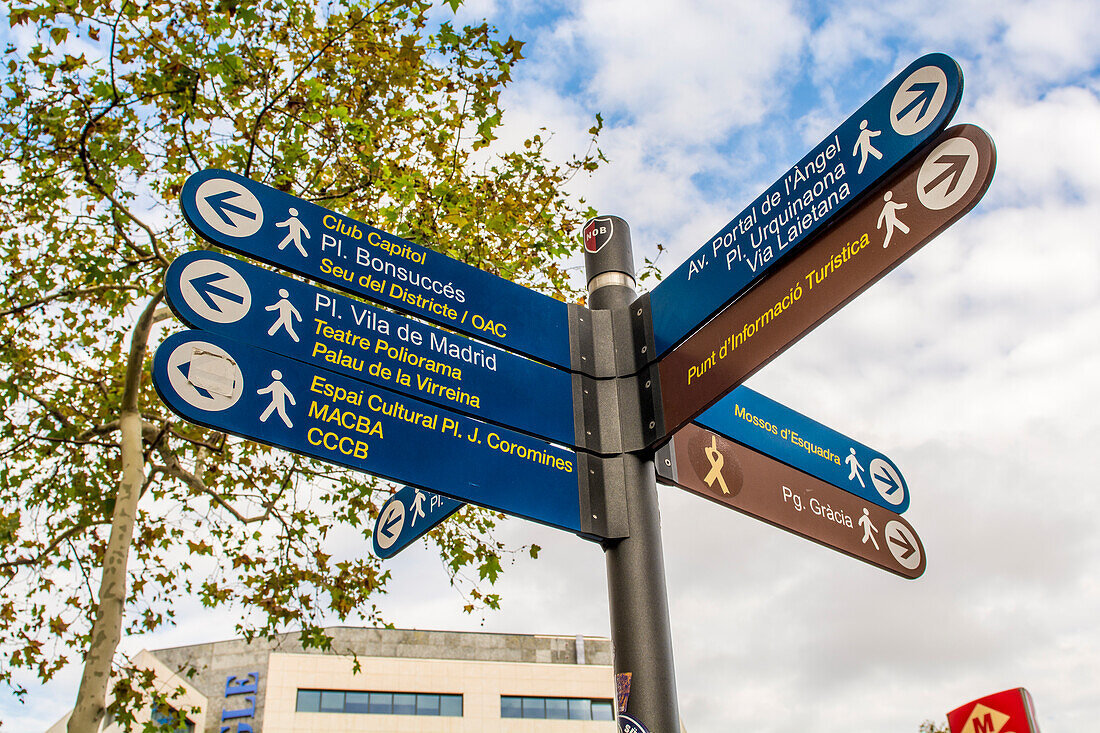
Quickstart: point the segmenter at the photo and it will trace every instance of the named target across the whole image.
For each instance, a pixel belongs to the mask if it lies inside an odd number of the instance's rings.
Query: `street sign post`
[[[947,713],[948,724],[951,733],[1039,733],[1033,701],[1027,690],[1021,687],[1000,692],[975,700]]]
[[[239,343],[217,335],[199,331],[173,334],[162,343],[154,357],[153,382],[164,403],[189,421],[393,480],[402,482],[586,536],[605,539],[618,534],[608,530],[606,512],[581,497],[588,476],[576,452],[318,367]]]
[[[209,169],[191,175],[180,194],[184,214],[191,228],[212,243],[309,278],[566,369],[571,367],[568,309],[564,303],[312,203],[227,171]]]
[[[170,307],[187,325],[247,343],[483,419],[567,445],[576,445],[571,377],[567,372],[264,269],[208,250],[183,254],[172,263],[166,275],[166,292]]]
[[[465,503],[439,494],[414,487],[406,486],[398,491],[385,502],[379,513],[372,536],[374,553],[379,557],[385,559],[392,557],[459,510]]]
[[[907,485],[895,464],[883,454],[864,445],[742,385],[731,392],[695,419],[694,423],[800,470],[866,500],[900,514],[908,508],[910,499]]]
[[[656,462],[659,479],[668,483],[906,578],[915,579],[925,571],[926,561],[923,546],[912,525],[896,514],[708,430],[692,424],[679,431],[657,454]]]
[[[673,433],[878,280],[972,208],[987,190],[995,168],[995,147],[985,131],[972,125],[960,125],[943,132],[927,152],[917,157],[821,237],[772,270],[771,274],[690,336],[659,363],[664,436]]]
[[[656,478],[904,577],[917,578],[926,568],[925,551],[913,527],[899,515],[909,506],[908,486],[888,458],[746,388],[721,398],[972,208],[989,186],[995,166],[995,148],[986,133],[968,124],[944,130],[959,103],[963,76],[950,57],[932,53],[909,65],[650,293],[638,299],[627,222],[611,215],[591,219],[583,229],[589,308],[563,303],[278,190],[225,171],[205,170],[187,179],[180,197],[187,221],[202,237],[220,246],[409,315],[411,319],[208,251],[184,255],[169,269],[168,302],[184,321],[203,330],[168,336],[154,356],[153,383],[169,409],[192,422],[409,485],[384,504],[373,534],[376,554],[391,557],[467,501],[598,540],[605,554],[615,674],[630,685],[618,709],[623,729],[675,731],[679,722]],[[990,733],[1001,717],[971,713],[969,733]]]
[[[962,91],[962,73],[953,58],[936,53],[921,57],[908,66],[664,280],[648,295],[655,349],[648,361],[661,357],[754,282],[764,276],[837,218],[844,210],[861,201],[862,195],[940,132],[955,113]]]

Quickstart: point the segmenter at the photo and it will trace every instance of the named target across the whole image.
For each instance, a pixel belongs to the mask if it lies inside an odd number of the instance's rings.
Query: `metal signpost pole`
[[[618,704],[624,729],[631,726],[625,721],[641,723],[652,733],[675,733],[680,730],[658,503],[652,451],[623,454],[630,537],[604,543],[616,680],[619,689]],[[633,258],[628,225],[619,217],[598,217],[585,226],[585,256],[590,310],[626,309],[636,297]],[[618,418],[641,420],[641,414]]]

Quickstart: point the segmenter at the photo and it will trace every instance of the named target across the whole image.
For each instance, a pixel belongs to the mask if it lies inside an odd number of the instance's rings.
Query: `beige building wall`
[[[132,660],[135,667],[152,670],[155,674],[156,690],[173,698],[172,705],[178,709],[197,710],[188,714],[194,725],[194,733],[206,733],[205,724],[207,699],[185,679],[166,666],[148,651],[142,650]],[[65,733],[71,713],[71,710],[45,732],[47,733]],[[100,725],[100,733],[121,733],[122,728],[108,719]],[[139,731],[141,725],[150,720],[150,710],[140,710],[135,714]],[[183,692],[179,695],[174,694],[182,688]]]
[[[141,652],[134,662],[154,670],[161,689],[185,688],[185,694],[177,707],[197,706],[199,711],[189,714],[197,733],[242,733],[327,733],[383,731],[540,733],[614,731],[614,721],[501,719],[501,696],[615,700],[611,643],[607,638],[372,628],[333,627],[326,630],[333,640],[331,649],[303,648],[296,633],[252,640],[235,639]],[[462,694],[463,717],[345,713],[297,713],[296,706],[298,689],[374,692]],[[68,714],[46,732],[63,733]],[[101,733],[115,733],[116,727],[107,725]]]
[[[614,699],[613,673],[610,666],[405,658],[358,657],[361,669],[356,675],[353,658],[324,655],[271,653],[269,660],[263,729],[265,733],[303,733],[310,732],[355,733],[379,731],[437,733],[537,733],[587,733],[614,730],[613,721],[506,719],[500,718],[500,695]],[[316,689],[463,694],[463,717],[331,713],[301,713],[295,712],[297,689]]]

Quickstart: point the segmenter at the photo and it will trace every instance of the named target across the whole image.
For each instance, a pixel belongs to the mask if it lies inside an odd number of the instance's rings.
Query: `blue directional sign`
[[[860,200],[860,196],[944,129],[957,107],[962,91],[962,72],[952,58],[935,52],[914,61],[690,257],[648,295],[650,305],[656,358],[660,358],[782,260],[836,219],[838,214]]]
[[[190,226],[205,239],[228,249],[487,341],[560,367],[571,367],[567,307],[564,303],[312,203],[223,170],[205,170],[188,177],[181,195],[184,215]]]
[[[168,302],[179,317],[190,326],[238,340],[486,420],[516,428],[559,443],[576,445],[570,373],[476,341],[214,252],[197,250],[178,257],[169,268],[165,279]]]
[[[372,537],[374,553],[384,559],[392,557],[463,507],[464,503],[439,494],[414,487],[404,487],[393,495],[381,508]]]
[[[899,514],[908,508],[910,499],[907,485],[895,464],[884,455],[744,386],[740,386],[694,419],[695,423],[807,473],[830,484]]]
[[[568,449],[312,365],[240,343],[210,332],[187,331],[169,336],[155,352],[152,382],[168,407],[188,421],[355,469],[590,537],[599,535],[591,530],[591,510],[581,513],[581,488],[588,472],[578,470],[578,454]]]

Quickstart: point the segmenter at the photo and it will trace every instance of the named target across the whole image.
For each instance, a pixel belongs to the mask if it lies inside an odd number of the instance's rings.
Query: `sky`
[[[771,2],[578,0],[537,3],[473,0],[460,11],[463,19],[483,18],[528,43],[505,98],[505,143],[521,140],[541,126],[553,131],[553,153],[582,151],[597,112],[606,122],[600,145],[610,162],[572,189],[599,210],[628,220],[637,259],[655,257],[663,272],[670,272],[904,67],[926,52],[942,51],[959,62],[966,82],[955,122],[982,126],[997,144],[998,167],[990,190],[976,209],[750,379],[750,387],[889,456],[908,480],[912,503],[905,516],[921,536],[929,561],[923,577],[911,582],[674,488],[658,488],[680,711],[687,731],[778,733],[915,733],[920,723],[986,694],[1022,685],[1032,693],[1043,733],[1093,730],[1100,715],[1100,493],[1093,488],[1100,461],[1100,242],[1094,230],[1100,214],[1100,5],[1091,0],[904,2]],[[540,559],[515,559],[499,582],[503,610],[469,617],[431,551],[419,543],[390,561],[394,578],[380,607],[398,627],[575,635],[609,634],[605,569],[598,545],[515,518],[502,526],[507,541],[541,545]],[[70,670],[19,706],[0,701],[0,714],[15,731],[43,729],[70,705],[79,670]],[[179,624],[159,634],[125,641],[126,649],[155,648],[233,636],[230,613],[211,614],[182,600]]]

